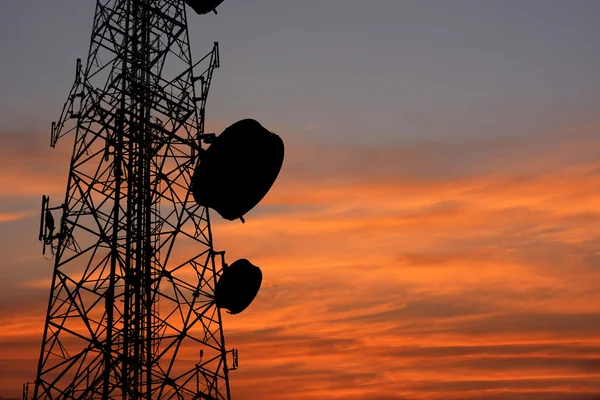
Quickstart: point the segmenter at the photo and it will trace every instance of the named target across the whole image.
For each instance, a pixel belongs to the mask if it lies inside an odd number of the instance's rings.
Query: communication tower
[[[237,367],[237,350],[226,350],[220,310],[238,313],[248,306],[258,291],[262,277],[259,268],[242,259],[227,266],[223,252],[214,251],[210,223],[209,206],[227,219],[243,219],[243,215],[261,200],[274,182],[283,161],[283,142],[252,119],[239,121],[219,135],[204,132],[205,106],[214,70],[219,67],[219,44],[197,63],[191,59],[185,4],[201,15],[213,11],[223,0],[97,0],[87,62],[77,61],[75,81],[58,122],[52,124],[50,145],[54,147],[59,139],[69,135],[74,141],[64,202],[52,208],[49,197],[43,196],[39,238],[43,243],[45,256],[55,261],[40,355],[32,398],[38,399],[230,399],[229,371]]]

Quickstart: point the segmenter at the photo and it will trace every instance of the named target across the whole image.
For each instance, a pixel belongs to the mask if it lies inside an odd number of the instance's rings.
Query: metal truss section
[[[219,310],[213,303],[214,287],[222,266],[213,248],[208,209],[196,205],[189,192],[191,176],[204,142],[204,109],[213,72],[219,65],[218,45],[196,64],[191,61],[184,0],[98,0],[96,8],[89,54],[85,65],[78,61],[75,82],[58,122],[52,124],[51,146],[66,135],[74,140],[66,193],[56,234],[45,237],[54,254],[54,269],[33,398],[41,399],[229,399],[227,357],[235,353],[226,351]]]

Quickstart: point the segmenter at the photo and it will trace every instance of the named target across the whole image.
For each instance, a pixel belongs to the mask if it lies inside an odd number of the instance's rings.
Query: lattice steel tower
[[[203,148],[216,136],[204,133],[204,112],[213,70],[219,67],[219,51],[216,43],[210,53],[195,64],[191,58],[184,0],[97,0],[88,59],[84,64],[78,61],[75,82],[59,121],[52,125],[51,146],[70,133],[74,140],[66,193],[63,204],[50,208],[48,197],[43,198],[40,238],[44,243],[46,254],[54,256],[54,268],[43,339],[33,395],[35,399],[138,399],[163,398],[186,399],[230,399],[228,371],[237,365],[237,352],[225,348],[220,309],[214,305],[214,290],[223,267],[222,254],[213,250],[208,208],[194,201],[190,189],[193,173]],[[54,224],[53,212],[61,215]]]

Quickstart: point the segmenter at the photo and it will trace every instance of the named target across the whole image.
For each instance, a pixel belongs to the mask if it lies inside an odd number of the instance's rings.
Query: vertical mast
[[[191,61],[184,0],[97,0],[89,54],[84,70],[78,67],[78,76],[58,122],[53,124],[51,146],[71,132],[74,142],[66,193],[56,234],[44,236],[54,253],[54,269],[34,392],[34,399],[149,399],[153,398],[202,399],[229,399],[228,369],[220,313],[213,301],[214,287],[221,267],[216,265],[207,207],[196,205],[189,192],[192,173],[202,146],[205,104],[213,71],[219,65],[218,46],[196,64]]]

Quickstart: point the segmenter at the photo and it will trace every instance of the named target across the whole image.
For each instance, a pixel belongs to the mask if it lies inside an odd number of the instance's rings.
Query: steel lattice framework
[[[204,142],[208,142],[212,135],[204,134],[204,109],[213,72],[219,65],[218,44],[199,62],[193,64],[190,51],[184,0],[97,0],[89,54],[85,65],[78,62],[75,82],[59,121],[52,126],[51,145],[70,132],[74,142],[66,193],[56,231],[43,235],[54,253],[54,269],[34,393],[34,399],[170,399],[229,399],[228,358],[236,353],[225,349],[220,311],[212,302],[214,288],[221,269],[220,256],[213,248],[208,209],[196,205],[190,193],[191,176]]]

